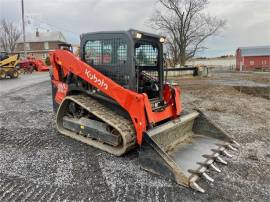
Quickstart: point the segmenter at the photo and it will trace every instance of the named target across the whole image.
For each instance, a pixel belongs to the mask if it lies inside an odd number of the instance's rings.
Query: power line
[[[47,26],[55,28],[55,29],[68,32],[77,36],[81,35],[80,34],[70,30],[66,28],[61,27],[48,23],[38,19],[34,18],[30,16],[27,16],[33,20],[35,22],[36,21],[43,24],[47,25]]]

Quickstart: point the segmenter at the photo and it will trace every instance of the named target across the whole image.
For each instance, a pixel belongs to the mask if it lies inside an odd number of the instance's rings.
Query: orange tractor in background
[[[49,71],[49,67],[43,62],[43,60],[32,57],[26,57],[28,58],[19,62],[21,71],[23,71],[25,73],[32,73],[34,71],[42,72],[47,71]]]
[[[42,61],[44,60],[38,59],[32,59],[31,61],[33,66],[36,71],[40,72],[45,71],[49,71],[49,67]]]

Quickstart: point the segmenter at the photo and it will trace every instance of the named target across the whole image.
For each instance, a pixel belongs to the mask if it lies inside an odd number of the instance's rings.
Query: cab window
[[[89,64],[97,65],[102,64],[102,42],[99,40],[90,40],[92,41],[88,41],[85,45],[85,53],[84,57],[86,62]]]
[[[84,48],[84,58],[87,63],[93,65],[101,65],[106,66],[106,65],[110,66],[114,65],[125,64],[127,60],[127,44],[123,39],[119,39],[117,38],[115,39],[94,40],[87,41]]]
[[[139,66],[157,66],[158,54],[158,49],[152,43],[148,42],[140,42],[135,45],[135,55],[136,61]]]

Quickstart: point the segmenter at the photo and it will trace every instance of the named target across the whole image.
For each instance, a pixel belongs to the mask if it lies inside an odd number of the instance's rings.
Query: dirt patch
[[[221,112],[226,112],[226,109],[223,108],[219,106],[211,106],[206,109],[208,111]]]

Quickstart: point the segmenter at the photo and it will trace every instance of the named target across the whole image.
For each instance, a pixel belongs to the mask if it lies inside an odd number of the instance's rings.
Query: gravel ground
[[[215,180],[214,184],[201,181],[201,185],[207,189],[207,193],[202,194],[178,185],[161,177],[153,175],[140,169],[138,164],[137,151],[133,151],[122,157],[116,157],[81,143],[58,134],[54,127],[51,103],[50,85],[47,81],[18,90],[14,90],[1,96],[0,103],[0,201],[92,201],[270,201],[270,195],[270,104],[268,99],[241,93],[231,86],[223,85],[222,81],[233,78],[235,75],[226,74],[214,75],[209,79],[177,79],[182,87],[183,101],[186,108],[200,107],[235,138],[241,145],[240,152],[234,152],[234,157],[229,160],[229,166],[220,166],[222,173],[210,173]],[[241,77],[237,76],[237,80],[241,79],[245,82],[245,76]],[[219,80],[218,85],[208,81]]]
[[[0,82],[1,86],[0,87],[0,95],[5,93],[11,91],[17,90],[23,87],[30,86],[34,84],[42,81],[46,81],[50,79],[49,74],[49,72],[34,72],[31,74],[24,74],[19,76],[16,80],[7,78],[8,79],[2,79]]]

